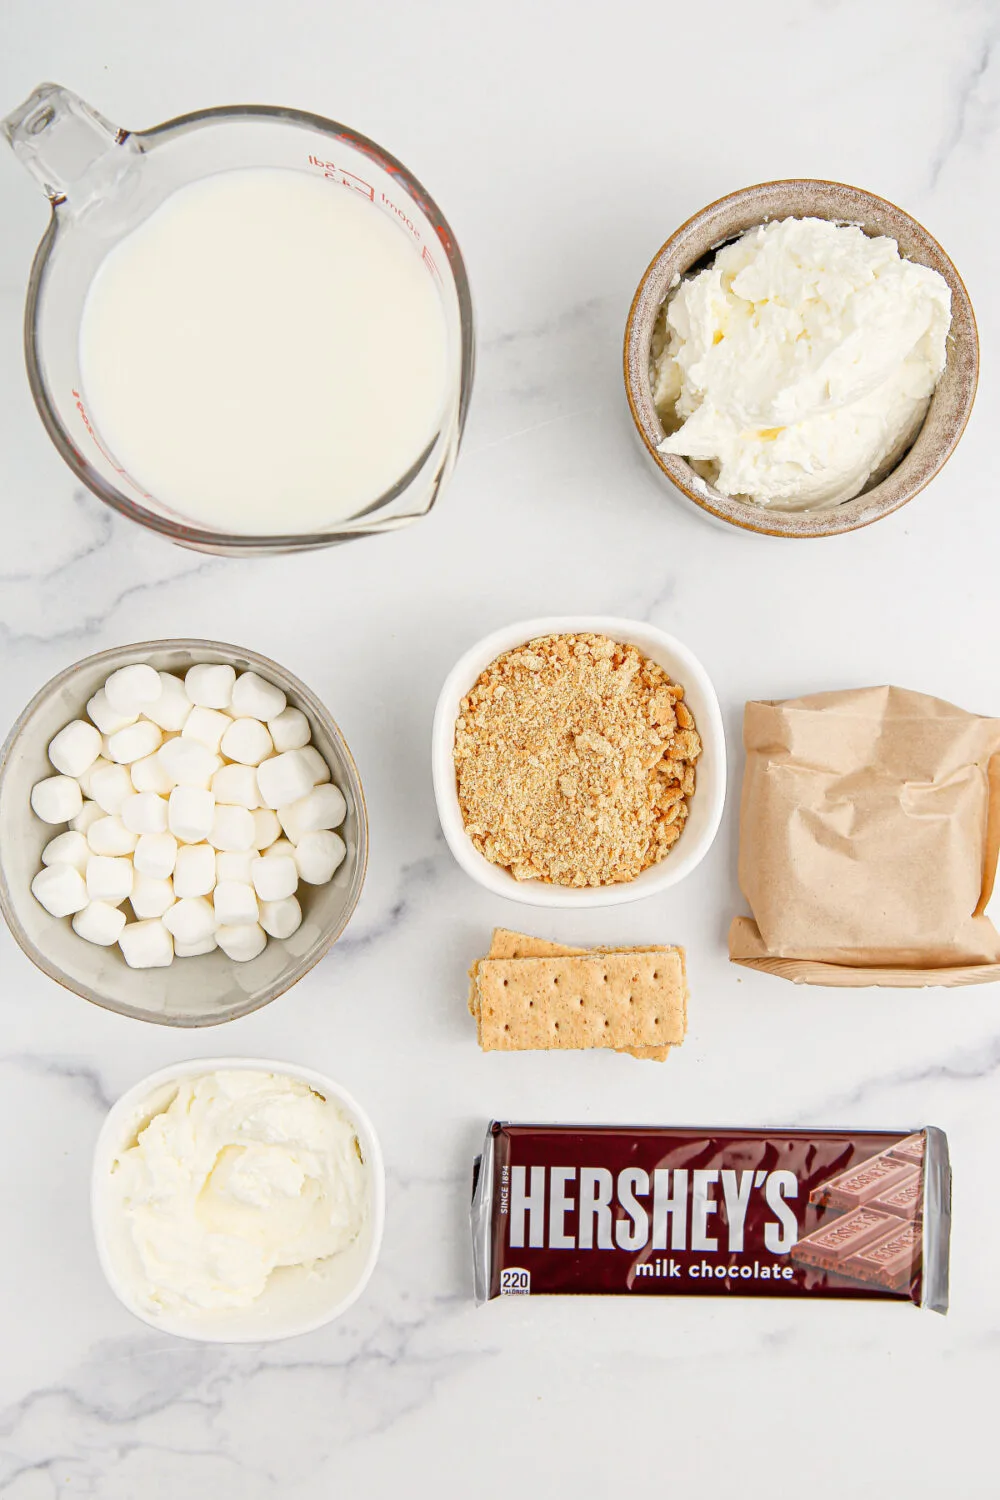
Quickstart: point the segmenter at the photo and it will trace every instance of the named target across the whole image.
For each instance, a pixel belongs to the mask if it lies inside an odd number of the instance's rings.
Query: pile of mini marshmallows
[[[346,802],[312,740],[308,718],[288,703],[282,690],[250,671],[238,675],[229,665],[192,665],[183,679],[138,663],[115,671],[87,704],[88,719],[69,722],[50,742],[47,755],[58,773],[33,786],[30,806],[44,823],[69,826],[47,844],[31,888],[36,899],[55,917],[70,917],[77,935],[105,948],[117,943],[131,968],[164,967],[176,957],[202,956],[218,947],[233,961],[249,961],[264,950],[269,936],[284,940],[298,928],[303,917],[295,894],[300,880],[314,886],[329,882],[347,853],[336,831],[346,816]],[[128,901],[134,920],[121,908]]]

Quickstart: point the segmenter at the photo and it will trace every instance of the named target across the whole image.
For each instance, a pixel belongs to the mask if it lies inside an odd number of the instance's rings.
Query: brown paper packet
[[[1000,935],[983,912],[993,888],[1000,842],[1000,720],[981,718],[938,699],[890,686],[816,695],[798,700],[747,703],[743,727],[747,760],[741,806],[739,875],[754,917],[735,919],[730,930],[730,960],[800,982],[826,985],[947,986],[1000,980]]]

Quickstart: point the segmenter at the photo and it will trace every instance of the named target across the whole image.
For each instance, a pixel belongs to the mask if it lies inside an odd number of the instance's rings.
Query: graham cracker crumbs
[[[567,886],[599,886],[629,881],[663,858],[681,835],[695,787],[695,763],[702,746],[681,688],[635,647],[592,633],[539,638],[500,656],[483,672],[462,704],[456,724],[454,752],[459,802],[467,834],[480,853],[521,880],[535,879]]]

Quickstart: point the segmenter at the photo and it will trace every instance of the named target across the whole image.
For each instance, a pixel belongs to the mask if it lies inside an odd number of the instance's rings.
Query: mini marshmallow
[[[125,827],[137,835],[165,833],[167,826],[167,817],[168,805],[166,799],[153,791],[134,793],[123,801],[120,815]]]
[[[280,900],[261,903],[260,924],[265,932],[276,939],[284,939],[292,935],[301,924],[302,918],[301,908],[296,898],[292,895]]]
[[[309,764],[303,757],[301,750],[292,750],[267,759],[257,767],[258,786],[261,800],[266,808],[277,809],[294,803],[308,794],[315,785]]]
[[[311,736],[310,726],[306,715],[296,708],[288,706],[279,714],[267,721],[267,726],[272,738],[275,750],[279,753],[304,747],[309,743]]]
[[[107,697],[105,690],[101,688],[87,703],[87,714],[103,735],[111,735],[136,722],[139,715],[138,711],[121,712],[113,707]]]
[[[115,907],[104,902],[97,901],[90,903],[73,916],[72,926],[77,935],[90,943],[104,947],[112,946],[117,942],[126,922],[125,914]]]
[[[93,797],[92,787],[93,777],[102,770],[107,768],[113,763],[102,755],[98,755],[94,762],[78,778],[84,797],[89,798]]]
[[[319,785],[331,781],[331,769],[317,748],[311,744],[302,748],[301,755],[311,772],[314,785]]]
[[[103,686],[108,704],[119,713],[138,715],[144,711],[145,707],[156,703],[162,691],[159,672],[147,664],[134,664],[122,668],[111,674]]]
[[[85,801],[79,813],[70,822],[70,828],[85,835],[94,822],[106,815],[103,808],[95,801]]]
[[[133,863],[137,873],[159,879],[165,879],[173,874],[178,854],[177,840],[168,832],[139,834],[133,856]]]
[[[294,858],[296,853],[295,847],[289,840],[281,837],[265,851],[263,857],[268,858],[280,857],[288,855]]]
[[[118,940],[125,962],[132,968],[166,967],[171,963],[173,956],[173,941],[171,935],[159,919],[127,923]]]
[[[86,888],[90,900],[107,902],[112,905],[118,905],[130,896],[133,887],[134,873],[131,860],[126,857],[115,857],[93,854],[88,861],[86,872]]]
[[[51,915],[61,918],[83,910],[88,904],[88,888],[80,871],[68,864],[55,864],[45,867],[37,873],[31,883],[31,892],[40,903]]]
[[[175,786],[193,787],[207,790],[215,773],[222,765],[222,759],[197,741],[180,737],[166,741],[157,753],[160,765]]]
[[[283,713],[287,702],[285,694],[278,688],[253,672],[244,672],[237,678],[232,695],[232,710],[234,717],[247,717],[265,721],[274,718]]]
[[[346,848],[344,841],[337,833],[327,830],[318,830],[304,834],[295,850],[295,860],[300,879],[309,884],[320,885],[328,883],[345,858]]]
[[[217,928],[215,934],[218,945],[233,962],[247,962],[258,956],[266,948],[267,936],[261,927],[255,923],[234,926],[224,925]]]
[[[132,783],[136,792],[143,793],[151,792],[167,797],[175,784],[160,758],[160,753],[158,752],[142,759],[132,762],[129,767]]]
[[[108,815],[118,815],[125,799],[133,794],[133,787],[128,768],[122,765],[109,764],[92,776],[90,782],[91,796]]]
[[[162,732],[158,726],[149,721],[140,720],[134,724],[121,730],[107,738],[106,746],[108,759],[118,764],[128,764],[147,757],[157,751],[162,741]]]
[[[267,809],[257,809],[252,814],[254,822],[254,847],[258,850],[268,849],[280,836],[281,830],[277,815],[274,811]]]
[[[258,809],[260,805],[256,768],[252,765],[238,764],[229,764],[221,767],[212,778],[211,788],[217,803],[240,806],[252,810]]]
[[[212,827],[215,809],[214,798],[209,790],[198,787],[182,785],[175,788],[170,795],[168,807],[168,824],[170,832],[180,841],[186,843],[196,843],[206,839]]]
[[[251,866],[256,857],[255,850],[233,852],[220,852],[216,854],[215,864],[216,880],[221,881],[234,881],[244,884],[252,884]]]
[[[207,707],[195,706],[185,722],[182,732],[182,738],[191,739],[205,746],[214,753],[218,752],[222,738],[234,721],[229,715]]]
[[[182,958],[199,956],[207,954],[215,950],[218,946],[214,932],[209,937],[200,942],[191,944],[182,943],[175,940],[174,947],[174,958]]]
[[[140,920],[161,917],[171,909],[175,903],[175,894],[171,880],[167,878],[158,878],[136,873],[130,899],[133,911]]]
[[[306,833],[340,826],[346,815],[346,803],[339,789],[331,783],[317,787],[307,795],[290,806],[279,808],[278,813],[279,821],[287,837],[297,845]]]
[[[48,745],[48,757],[55,769],[63,774],[77,779],[92,766],[101,753],[102,739],[100,732],[91,724],[83,720],[74,720],[57,733]]]
[[[295,859],[286,855],[269,858],[259,858],[253,861],[251,867],[251,877],[256,894],[261,901],[279,901],[294,894],[298,885],[298,872]]]
[[[253,849],[255,828],[252,813],[244,807],[216,805],[212,826],[207,839],[215,849],[225,851],[239,851]]]
[[[38,782],[31,790],[30,799],[31,806],[37,817],[46,823],[57,824],[67,823],[82,810],[83,798],[79,784],[75,779],[65,775],[57,775]]]
[[[212,904],[202,896],[181,898],[163,916],[164,925],[176,940],[189,945],[200,943],[214,935],[216,920]]]
[[[253,886],[234,881],[222,881],[216,885],[214,893],[216,920],[221,926],[231,926],[256,923],[258,918],[258,904]]]
[[[155,702],[145,705],[141,715],[155,724],[163,731],[176,732],[181,731],[191,711],[192,703],[181,680],[169,673],[158,672],[161,688],[160,695]]]
[[[120,817],[109,815],[95,821],[88,830],[86,837],[90,850],[96,855],[119,856],[131,855],[136,847],[137,835],[128,829]]]
[[[58,835],[44,846],[41,857],[43,865],[68,864],[84,875],[91,851],[87,839],[81,831],[68,831]]]
[[[198,664],[189,669],[184,679],[185,692],[192,703],[198,706],[220,710],[227,709],[231,703],[236,674],[233,666],[221,664]]]
[[[242,717],[235,720],[223,736],[220,747],[223,755],[231,760],[247,766],[256,766],[273,753],[273,743],[265,725],[255,718]]]
[[[180,898],[204,896],[212,892],[218,879],[215,852],[207,843],[183,845],[178,851],[173,876],[175,894]]]

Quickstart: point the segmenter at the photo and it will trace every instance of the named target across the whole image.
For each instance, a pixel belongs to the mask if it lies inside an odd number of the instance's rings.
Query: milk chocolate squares
[[[922,1256],[925,1141],[920,1133],[819,1185],[810,1192],[810,1202],[824,1206],[839,1215],[799,1241],[792,1251],[792,1261],[801,1266],[819,1268],[832,1275],[893,1290],[903,1290],[920,1271]]]
[[[492,1123],[476,1166],[472,1211],[476,1300],[515,1295],[606,1292],[619,1295],[810,1296],[906,1301],[942,1312],[947,1310],[950,1177],[946,1137],[934,1127],[915,1133],[530,1125]]]

